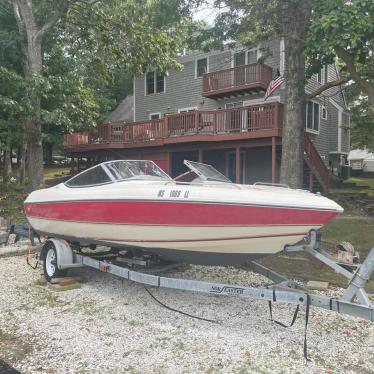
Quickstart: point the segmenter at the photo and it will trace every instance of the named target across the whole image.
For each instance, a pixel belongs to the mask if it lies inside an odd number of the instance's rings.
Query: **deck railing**
[[[112,123],[99,125],[96,130],[82,137],[81,134],[69,134],[64,137],[64,146],[67,147],[82,144],[113,143],[141,143],[173,137],[193,135],[207,135],[237,133],[251,132],[263,130],[281,129],[283,120],[283,105],[279,103],[270,103],[268,104],[250,106],[230,109],[216,110],[201,110],[167,115],[161,119],[130,123]]]
[[[266,89],[272,78],[272,68],[266,65],[256,63],[252,64],[246,65],[241,65],[233,68],[207,73],[203,75],[203,95],[207,96],[221,93],[234,91],[240,89],[244,89],[252,87],[261,87]]]

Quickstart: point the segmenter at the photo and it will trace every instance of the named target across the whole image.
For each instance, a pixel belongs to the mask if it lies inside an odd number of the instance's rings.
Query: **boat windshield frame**
[[[115,182],[119,182],[129,180],[144,179],[148,177],[153,177],[168,181],[173,179],[165,172],[154,162],[150,160],[114,160],[112,161],[108,161],[101,164],[106,172],[109,173],[114,183]],[[120,170],[114,167],[114,164],[120,164],[118,163],[127,164],[127,171],[133,175],[126,177],[120,174],[126,170]],[[134,166],[136,162],[139,169],[139,165],[144,165],[143,173],[136,173],[136,168],[129,168],[131,162]],[[140,171],[140,169],[137,170]]]
[[[211,165],[197,162],[194,161],[184,160],[184,164],[194,173],[199,177],[205,181],[212,181],[228,183],[232,184],[233,182],[228,178],[212,166]]]
[[[82,188],[100,186],[130,180],[151,180],[154,178],[166,181],[172,181],[172,178],[160,168],[157,164],[150,160],[113,160],[101,163],[83,171],[74,176],[64,183],[65,186],[69,188]],[[103,182],[80,184],[75,185],[71,183],[93,170],[99,168],[104,172],[108,179],[107,181]],[[125,163],[129,164],[132,163],[138,166],[131,168],[127,167],[127,172],[132,175],[125,177],[121,174],[126,170],[115,169],[111,164],[115,163]],[[140,171],[141,169],[139,166],[143,163],[143,175]],[[138,174],[136,172],[138,168]]]

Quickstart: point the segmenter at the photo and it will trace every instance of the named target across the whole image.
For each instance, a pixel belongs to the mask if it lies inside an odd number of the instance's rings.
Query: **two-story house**
[[[279,181],[284,103],[285,99],[284,85],[264,102],[264,95],[269,83],[279,70],[282,75],[285,69],[284,41],[278,40],[249,49],[226,49],[218,51],[189,53],[177,58],[183,68],[179,71],[171,70],[164,76],[155,70],[134,78],[133,96],[126,99],[123,105],[131,109],[132,122],[126,122],[120,118],[110,118],[98,127],[96,132],[87,136],[78,134],[68,135],[65,139],[65,149],[72,157],[86,157],[96,162],[107,158],[152,159],[174,177],[184,171],[183,159],[188,159],[211,164],[235,182],[252,183],[258,181],[274,183]],[[305,187],[311,187],[317,181],[320,189],[328,190],[329,170],[338,170],[342,157],[349,152],[349,115],[343,94],[339,88],[331,88],[322,95],[306,103],[305,172]],[[328,81],[337,80],[338,74],[335,65],[327,65],[307,83],[306,91],[311,92]],[[129,99],[134,102],[129,106]]]

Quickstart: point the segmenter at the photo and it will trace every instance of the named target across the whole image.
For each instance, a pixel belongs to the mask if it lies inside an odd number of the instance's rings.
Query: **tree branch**
[[[349,77],[347,78],[342,78],[334,81],[328,82],[310,94],[306,95],[307,100],[315,97],[319,95],[325,91],[333,87],[339,86],[348,82],[348,81],[352,79]]]
[[[12,3],[14,14],[17,24],[20,33],[21,32],[22,32],[24,28],[24,24],[21,17],[19,6],[15,1],[12,1]]]
[[[361,76],[374,78],[374,70],[361,70],[359,71],[356,72]]]
[[[61,0],[60,5],[57,10],[53,13],[47,21],[41,28],[37,33],[35,38],[38,39],[42,39],[45,34],[56,24],[67,11],[71,2],[68,0]]]
[[[354,59],[352,57],[346,50],[341,48],[337,48],[336,50],[337,56],[343,60],[344,61],[351,76],[351,79],[355,81],[360,88],[365,92],[368,93],[369,89],[369,86],[367,82],[363,79],[361,77],[357,71],[354,63]]]

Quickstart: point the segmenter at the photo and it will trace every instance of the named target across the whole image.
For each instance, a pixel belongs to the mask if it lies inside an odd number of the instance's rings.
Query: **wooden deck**
[[[202,96],[213,98],[218,98],[241,95],[246,93],[267,91],[266,90],[272,78],[272,68],[266,65],[255,63],[256,64],[242,65],[229,69],[221,70],[209,73],[203,74],[203,89]]]
[[[277,103],[268,104],[221,110],[206,110],[168,115],[161,119],[130,123],[113,123],[99,125],[96,130],[90,133],[77,133],[65,135],[64,140],[64,147],[67,152],[71,153],[104,148],[128,148],[158,146],[165,144],[170,144],[196,142],[212,142],[280,136],[283,122],[283,104]]]

